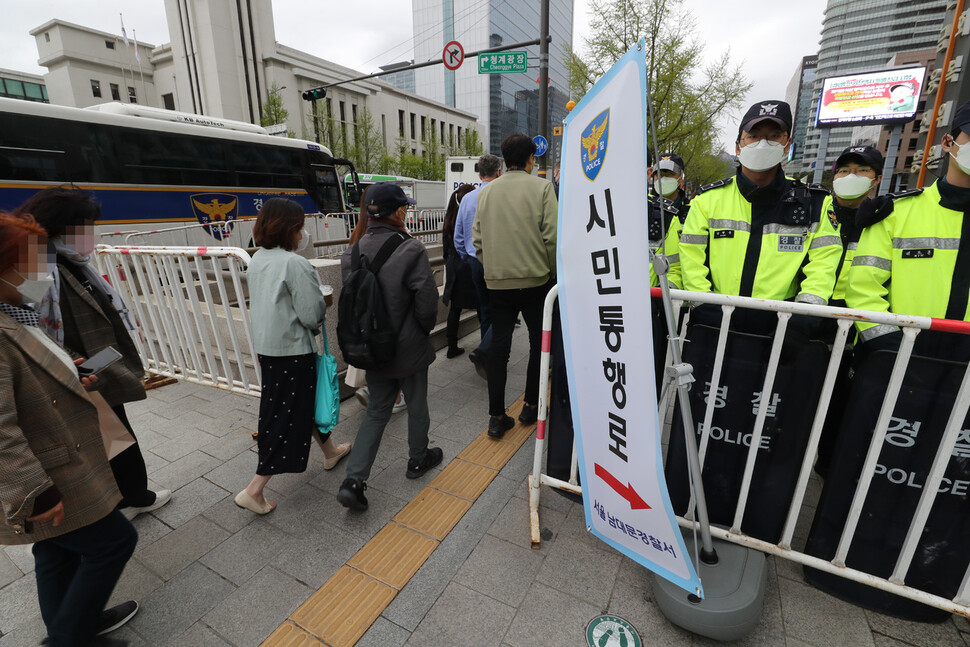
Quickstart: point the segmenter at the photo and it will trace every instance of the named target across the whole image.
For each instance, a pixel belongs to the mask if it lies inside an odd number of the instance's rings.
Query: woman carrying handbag
[[[305,213],[297,202],[283,198],[272,198],[264,203],[253,230],[255,242],[262,247],[254,254],[247,271],[254,344],[260,366],[262,386],[258,422],[258,465],[251,483],[234,497],[236,504],[258,514],[266,514],[275,509],[277,503],[266,500],[263,491],[273,474],[300,473],[306,470],[312,441],[316,441],[324,453],[324,469],[333,469],[350,451],[350,442],[335,447],[328,432],[320,434],[315,423],[315,410],[317,379],[317,358],[315,337],[323,325],[327,304],[314,269],[306,259],[296,253],[306,247],[310,239],[304,229]]]

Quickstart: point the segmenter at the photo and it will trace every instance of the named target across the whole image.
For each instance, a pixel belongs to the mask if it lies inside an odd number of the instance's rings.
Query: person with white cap
[[[690,207],[684,188],[685,176],[685,165],[683,159],[674,152],[661,155],[655,169],[650,169],[653,192],[649,198],[648,211],[648,231],[650,248],[657,253],[660,249],[662,242],[665,255],[669,263],[668,282],[673,288],[681,287],[681,275],[678,251],[680,235]],[[651,264],[650,271],[650,285],[654,287],[659,286],[659,280]]]

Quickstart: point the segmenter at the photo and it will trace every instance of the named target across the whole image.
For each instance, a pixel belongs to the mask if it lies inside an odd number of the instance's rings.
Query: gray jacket
[[[396,354],[393,360],[385,366],[367,372],[383,378],[399,378],[406,377],[426,368],[434,361],[435,354],[429,340],[429,335],[436,322],[438,303],[438,294],[425,245],[418,240],[411,239],[403,241],[381,268],[378,276],[389,318],[398,332]],[[381,222],[370,221],[366,235],[359,242],[361,255],[370,259],[374,258],[386,240],[400,230]],[[348,280],[351,269],[351,247],[341,256],[341,270],[344,283]]]

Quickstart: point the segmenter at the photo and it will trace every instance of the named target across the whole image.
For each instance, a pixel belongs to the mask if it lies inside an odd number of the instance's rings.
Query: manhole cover
[[[622,618],[614,615],[601,615],[592,619],[586,628],[586,638],[588,647],[642,647],[641,638],[632,625]]]

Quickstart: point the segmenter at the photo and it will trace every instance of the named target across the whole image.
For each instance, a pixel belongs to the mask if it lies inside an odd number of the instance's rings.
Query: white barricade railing
[[[245,272],[251,257],[243,249],[228,247],[116,247],[100,245],[96,249],[99,267],[138,319],[140,334],[132,335],[145,367],[153,372],[235,392],[258,396],[260,392],[260,373],[252,337],[245,285]]]
[[[441,238],[440,231],[443,227],[446,211],[441,209],[425,209],[417,212],[416,216],[414,211],[409,212],[406,225],[411,235],[426,244],[440,242]],[[439,232],[437,233],[422,233],[424,232]]]
[[[947,611],[970,617],[970,568],[966,572],[956,595],[951,600],[907,585],[906,578],[970,406],[970,366],[966,369],[944,432],[890,577],[884,579],[845,565],[872,480],[918,332],[928,330],[970,334],[970,322],[964,322],[732,296],[671,290],[675,313],[684,302],[721,306],[722,315],[709,393],[717,393],[721,383],[724,356],[731,316],[736,308],[776,312],[778,320],[761,393],[772,392],[789,318],[798,314],[837,320],[837,330],[806,448],[779,542],[775,544],[742,534],[741,529],[770,398],[760,398],[732,523],[728,529],[711,526],[711,535]],[[828,561],[792,548],[792,540],[806,491],[849,332],[856,320],[901,327],[902,338],[865,459],[833,560]],[[542,472],[547,432],[548,389],[553,311],[559,288],[553,287],[546,299],[544,312],[537,429],[533,471],[529,478],[531,539],[534,548],[540,544],[538,512],[542,484],[579,494],[583,491],[577,483],[577,458],[574,444],[570,480],[565,482]],[[699,455],[703,467],[717,398],[709,397],[705,408]],[[676,388],[665,388],[659,403],[661,418],[672,410],[670,399],[678,396]],[[677,517],[681,527],[692,528],[696,522],[685,517]],[[677,342],[683,345],[687,323],[685,318]],[[691,499],[686,516],[691,516],[694,503]],[[683,429],[673,429],[670,433],[683,433]],[[670,364],[669,349],[665,366]]]

